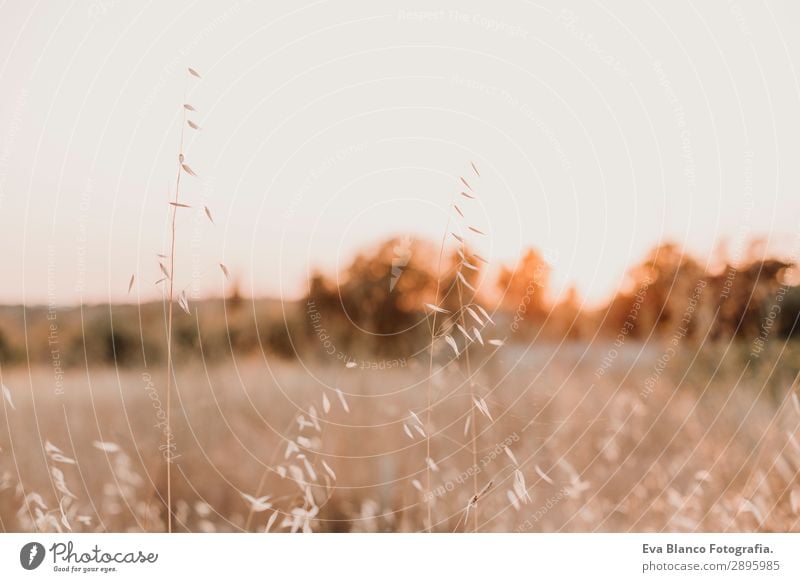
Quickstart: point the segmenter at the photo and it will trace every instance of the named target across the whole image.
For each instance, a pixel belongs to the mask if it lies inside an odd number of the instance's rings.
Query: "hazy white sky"
[[[166,251],[167,196],[173,185],[187,65],[199,69],[205,78],[189,85],[188,101],[199,111],[191,116],[204,130],[188,134],[186,157],[200,178],[184,177],[183,200],[196,207],[180,214],[178,285],[193,294],[221,293],[220,261],[241,277],[246,292],[294,297],[302,291],[309,268],[317,265],[331,271],[347,262],[356,249],[395,234],[440,238],[460,175],[468,176],[474,159],[482,179],[470,178],[479,198],[462,205],[470,223],[488,233],[475,246],[495,263],[512,261],[530,244],[550,252],[557,288],[573,283],[593,302],[613,291],[628,267],[659,241],[674,240],[703,255],[727,237],[734,259],[747,238],[763,234],[781,253],[800,255],[796,234],[800,211],[800,88],[798,73],[800,6],[795,2],[585,2],[581,3],[428,1],[415,3],[339,2],[36,2],[13,0],[0,5],[0,222],[5,244],[0,303],[123,300],[131,272],[139,275],[132,299],[156,296],[157,253]],[[201,215],[204,204],[215,214],[215,226]]]

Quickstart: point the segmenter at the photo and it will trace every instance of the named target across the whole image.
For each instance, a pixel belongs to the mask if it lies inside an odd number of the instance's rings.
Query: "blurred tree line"
[[[214,360],[264,353],[284,358],[342,359],[411,357],[424,351],[431,337],[428,303],[438,305],[452,312],[467,303],[482,305],[493,317],[492,336],[511,342],[578,340],[587,341],[624,336],[634,340],[677,335],[694,343],[744,340],[760,343],[794,337],[800,312],[800,288],[787,282],[793,264],[756,252],[757,242],[737,267],[728,260],[719,260],[713,270],[671,243],[658,246],[628,272],[623,288],[600,309],[584,310],[574,288],[553,301],[550,286],[551,267],[535,248],[523,253],[518,263],[487,270],[484,259],[461,244],[446,248],[419,240],[393,238],[355,256],[344,269],[332,276],[316,272],[311,276],[305,298],[285,304],[273,299],[244,299],[235,288],[228,298],[193,302],[189,314],[179,310],[175,330],[176,359],[183,361],[200,358]],[[164,304],[155,302],[141,305],[103,305],[66,309],[13,306],[0,307],[0,365],[12,365],[30,361],[66,367],[102,364],[132,366],[154,365],[164,361]]]
[[[795,335],[800,314],[800,287],[789,285],[787,276],[794,265],[776,258],[757,258],[753,252],[739,267],[725,261],[712,272],[695,259],[687,255],[675,244],[664,244],[651,251],[643,262],[630,271],[628,277],[628,291],[617,294],[597,316],[601,328],[612,330],[627,327],[631,337],[643,339],[652,335],[680,334],[696,341],[729,341],[733,339],[753,340],[765,335],[784,339]]]

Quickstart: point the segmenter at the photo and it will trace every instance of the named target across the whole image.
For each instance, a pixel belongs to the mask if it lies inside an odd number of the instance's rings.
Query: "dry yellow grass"
[[[744,368],[733,354],[687,352],[674,359],[646,398],[641,390],[662,351],[658,345],[627,345],[601,381],[593,375],[608,346],[573,345],[557,347],[506,347],[488,362],[474,361],[493,421],[481,426],[476,464],[463,428],[471,391],[456,368],[445,368],[434,375],[431,428],[432,492],[424,491],[427,441],[413,429],[410,411],[425,411],[427,360],[396,369],[370,370],[334,365],[304,368],[300,363],[253,359],[204,368],[202,364],[180,367],[174,389],[172,429],[176,436],[172,486],[175,531],[292,531],[421,531],[429,503],[436,531],[472,530],[464,521],[465,508],[479,506],[480,531],[798,531],[800,493],[798,489],[800,409],[791,394],[793,352]],[[158,390],[163,370],[136,371],[101,368],[66,373],[62,395],[54,394],[50,370],[3,369],[1,378],[9,393],[0,413],[0,526],[2,530],[161,531],[167,529],[163,481]],[[474,475],[484,489],[474,503]]]

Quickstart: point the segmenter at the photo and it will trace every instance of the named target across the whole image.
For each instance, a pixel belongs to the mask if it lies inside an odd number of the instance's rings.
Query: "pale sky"
[[[77,2],[13,0],[0,4],[0,224],[5,246],[0,303],[67,303],[156,298],[157,253],[166,252],[167,196],[173,187],[187,65],[200,71],[204,79],[189,84],[188,100],[198,111],[190,117],[204,128],[187,134],[186,160],[200,177],[183,176],[182,201],[194,207],[179,213],[177,284],[195,296],[222,293],[221,261],[241,279],[246,294],[298,297],[314,265],[331,272],[346,264],[356,250],[393,235],[441,239],[460,174],[468,178],[478,198],[460,204],[472,225],[488,234],[472,237],[476,248],[496,265],[515,260],[526,246],[536,246],[552,257],[556,290],[573,284],[593,303],[613,292],[627,269],[660,241],[672,240],[703,256],[725,238],[735,259],[748,237],[765,235],[774,251],[800,257],[800,85],[798,75],[800,5],[795,2],[570,2],[474,2],[437,0],[413,3],[361,2],[132,2],[120,0]],[[132,296],[125,295],[131,273],[138,275]],[[202,206],[212,209],[215,226],[204,218]],[[470,161],[476,162],[482,178],[471,175]]]

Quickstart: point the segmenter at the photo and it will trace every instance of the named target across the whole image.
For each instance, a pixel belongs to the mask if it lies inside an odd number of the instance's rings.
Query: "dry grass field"
[[[0,533],[401,533],[451,533],[472,544],[470,533],[800,532],[800,215],[798,37],[789,31],[800,3],[623,3],[449,2],[414,7],[370,2],[257,3],[12,2],[0,7],[0,227],[7,242],[0,282]],[[262,556],[234,549],[191,562],[165,555],[164,567],[234,573]],[[547,574],[562,555],[599,572],[605,562],[563,540],[548,567],[528,569]],[[703,563],[719,571],[791,566],[775,547],[775,560]],[[42,564],[46,548],[26,539],[18,562],[26,571]],[[615,577],[631,576],[641,557],[623,548]],[[652,571],[697,573],[700,561],[663,562]],[[50,548],[55,573],[91,562],[63,558]],[[372,573],[337,554],[350,579]],[[302,559],[328,564],[303,541]],[[496,578],[497,555],[481,546]]]
[[[745,363],[738,345],[680,351],[664,366],[657,365],[665,346],[655,341],[645,344],[628,343],[598,375],[611,346],[599,342],[522,346],[508,345],[472,359],[472,375],[485,400],[475,405],[462,367],[433,365],[431,419],[425,417],[428,371],[427,354],[390,370],[255,357],[204,365],[202,361],[177,366],[171,435],[163,435],[164,368],[144,369],[93,366],[67,371],[58,386],[48,366],[3,368],[4,397],[0,417],[0,528],[4,531],[165,531],[165,457],[172,458],[174,531],[532,531],[797,531],[800,514],[800,433],[800,408],[791,393],[798,353],[786,346],[764,353],[756,363]]]

